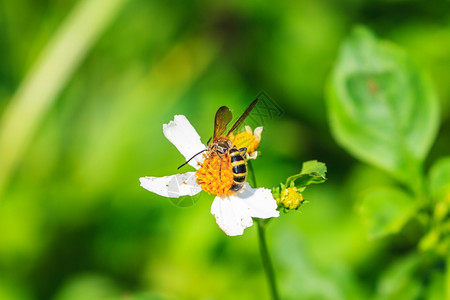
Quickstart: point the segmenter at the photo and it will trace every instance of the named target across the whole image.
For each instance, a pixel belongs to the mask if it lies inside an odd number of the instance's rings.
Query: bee
[[[233,145],[229,137],[244,121],[258,102],[259,100],[257,97],[249,106],[225,135],[227,125],[232,121],[232,112],[228,107],[224,106],[219,108],[215,115],[214,130],[211,144],[210,145],[211,137],[208,141],[206,149],[201,151],[182,164],[178,169],[182,167],[199,154],[206,151],[207,155],[209,156],[215,153],[223,161],[223,156],[229,156],[231,161],[233,176],[233,183],[230,190],[237,192],[243,187],[247,177],[247,170],[246,163],[244,158],[248,148],[243,148],[237,149],[237,147]],[[221,174],[221,170],[222,164],[220,164],[219,174]]]

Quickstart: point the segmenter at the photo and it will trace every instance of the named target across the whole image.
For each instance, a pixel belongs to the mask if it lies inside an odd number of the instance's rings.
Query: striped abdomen
[[[240,153],[241,152],[234,147],[229,150],[231,161],[233,176],[233,183],[230,189],[233,191],[239,191],[243,186],[246,180],[247,174],[246,162]]]

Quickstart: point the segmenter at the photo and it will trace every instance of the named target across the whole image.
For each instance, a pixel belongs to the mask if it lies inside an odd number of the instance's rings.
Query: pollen
[[[221,196],[229,195],[233,193],[230,189],[233,183],[233,174],[232,169],[231,160],[229,155],[222,155],[222,159],[214,152],[210,155],[205,157],[205,158],[199,169],[196,171],[197,183],[202,186],[200,187],[205,191],[210,194]]]
[[[290,210],[295,209],[296,209],[304,202],[303,197],[296,187],[291,187],[284,189],[281,193],[280,198],[276,199],[279,205],[281,205]]]
[[[261,137],[261,133],[260,130],[255,130],[255,133],[253,133],[250,127],[246,126],[244,132],[240,132],[235,135],[230,135],[230,139],[232,142],[238,149],[243,148],[247,148],[247,153],[253,153],[258,148]],[[262,131],[262,126],[261,129]]]

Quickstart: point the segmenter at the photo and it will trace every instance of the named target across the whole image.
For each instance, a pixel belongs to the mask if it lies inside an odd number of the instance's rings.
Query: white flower
[[[262,188],[253,189],[247,182],[240,191],[228,195],[216,196],[211,207],[211,212],[214,216],[219,227],[229,236],[241,235],[245,229],[253,224],[252,217],[261,218],[279,217],[276,200],[273,197],[270,189]],[[197,194],[203,189],[197,182],[197,177],[196,172],[188,172],[186,173],[162,177],[141,177],[140,180],[142,187],[152,192],[165,197],[176,198],[183,196],[192,196]],[[206,149],[205,145],[201,142],[200,137],[185,116],[181,115],[176,115],[173,121],[163,125],[163,132],[167,139],[174,144],[183,156],[187,160],[197,153]],[[202,164],[204,159],[204,155],[198,155],[188,163],[193,167],[198,170]]]

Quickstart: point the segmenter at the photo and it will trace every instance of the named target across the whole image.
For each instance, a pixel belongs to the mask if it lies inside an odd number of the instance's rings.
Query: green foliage
[[[58,300],[70,300],[83,299],[87,300],[108,299],[112,299],[116,297],[120,293],[118,288],[116,284],[107,278],[104,277],[86,274],[73,279],[65,285],[55,299]]]
[[[407,184],[417,184],[423,162],[436,136],[439,122],[439,111],[436,94],[424,76],[403,51],[391,43],[379,41],[366,29],[357,26],[343,44],[338,60],[331,77],[327,94],[329,118],[332,131],[338,143],[359,159],[388,171],[398,179]]]
[[[415,277],[420,261],[420,257],[416,255],[412,255],[398,260],[392,266],[388,267],[385,273],[381,275],[377,289],[377,295],[376,300],[394,300],[398,299],[411,300],[419,298],[421,291],[421,284]]]
[[[305,202],[301,193],[305,190],[308,185],[313,184],[319,184],[325,182],[327,169],[324,163],[315,160],[302,163],[302,168],[299,174],[288,177],[284,183],[280,183],[280,185],[272,188],[272,193],[278,204],[279,209],[281,209],[285,212],[293,209],[298,210],[301,204]]]
[[[447,197],[450,198],[450,157],[446,157],[439,160],[434,163],[430,170],[429,179],[429,183],[430,192],[436,201],[442,200]]]
[[[202,137],[211,136],[214,112],[223,104],[241,113],[260,90],[266,90],[285,113],[280,119],[265,119],[260,148],[263,154],[254,164],[258,185],[268,187],[298,173],[303,161],[314,159],[328,163],[327,184],[307,187],[301,195],[312,203],[267,225],[267,236],[282,299],[328,300],[393,299],[417,295],[416,299],[441,300],[450,297],[450,249],[446,158],[435,162],[436,157],[449,157],[450,86],[448,82],[450,63],[449,1],[292,1],[287,5],[267,5],[259,1],[168,1],[154,0],[14,1],[0,0],[0,135],[4,136],[0,152],[0,300],[115,299],[119,300],[182,299],[267,299],[264,274],[259,261],[255,227],[249,228],[244,237],[227,238],[217,226],[210,212],[212,198],[207,195],[181,203],[182,208],[139,187],[138,178],[145,175],[163,176],[175,173],[184,159],[164,137],[161,127],[179,113],[187,116]],[[398,232],[378,239],[368,239],[363,222],[380,220],[358,215],[352,208],[360,207],[364,194],[392,189],[412,198],[417,211]],[[343,76],[330,76],[341,43],[356,22],[367,23],[376,34],[397,44],[380,41],[363,29],[359,29],[348,39]],[[295,185],[324,178],[319,167],[316,174],[298,176]],[[440,95],[441,113],[431,120],[434,94]],[[430,84],[405,53],[430,75],[437,92],[431,91]],[[440,115],[444,119],[431,154],[427,157]],[[429,175],[409,181],[405,177],[414,177],[431,164]],[[324,101],[324,83],[329,79],[327,94],[334,98]],[[327,121],[326,104],[331,122],[343,127],[337,130]],[[340,142],[338,146],[329,134],[330,126]],[[342,152],[340,145],[363,163]],[[397,136],[390,129],[400,127]],[[404,146],[405,158],[398,149]]]
[[[365,223],[369,235],[373,238],[378,238],[389,234],[393,234],[399,232],[408,220],[415,215],[417,208],[417,202],[409,195],[402,190],[391,188],[386,188],[382,189],[379,189],[369,192],[362,200],[360,207],[360,213]]]
[[[325,163],[319,162],[314,160],[312,161],[308,161],[303,163],[302,168],[300,173],[292,176],[288,177],[285,184],[286,187],[295,186],[299,189],[303,189],[307,186],[314,183],[316,184],[323,183],[326,179],[326,173],[327,169]]]
[[[403,185],[404,189],[397,187],[378,185],[367,192],[360,201],[359,212],[370,238],[379,238],[397,234],[408,234],[405,228],[409,222],[421,225],[422,235],[416,233],[414,242],[417,249],[411,250],[407,258],[396,261],[380,278],[376,299],[415,299],[427,297],[432,299],[443,295],[443,291],[437,291],[441,284],[432,285],[428,290],[424,288],[426,280],[417,277],[421,268],[425,267],[433,271],[424,276],[429,276],[436,271],[438,277],[443,277],[442,272],[433,269],[433,261],[444,265],[449,252],[450,170],[450,158],[445,158],[433,164],[427,179],[423,173],[424,163],[432,144],[436,138],[440,112],[435,91],[428,80],[411,61],[405,52],[391,43],[379,40],[367,29],[357,26],[343,44],[337,63],[332,73],[327,92],[327,99],[330,125],[334,136],[338,143],[358,159],[382,169]]]
[[[450,251],[450,157],[445,157],[434,163],[430,170],[429,175],[428,183],[430,194],[432,198],[434,206],[433,211],[433,226],[429,232],[423,237],[420,243],[420,248],[425,251],[434,251],[444,256]]]

